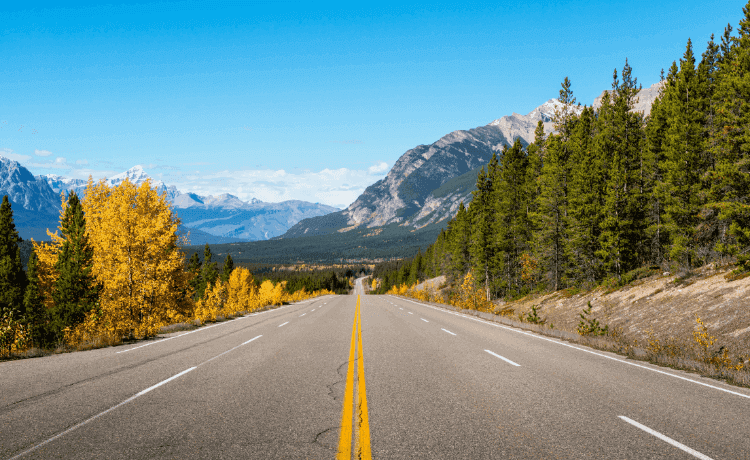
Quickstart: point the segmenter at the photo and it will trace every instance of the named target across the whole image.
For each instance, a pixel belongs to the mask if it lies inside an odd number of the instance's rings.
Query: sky
[[[149,175],[185,192],[212,195],[224,193],[271,202],[300,199],[344,208],[367,187],[382,178],[407,149],[434,142],[451,131],[478,127],[515,112],[525,114],[557,95],[563,78],[569,77],[578,103],[587,104],[611,85],[613,70],[623,68],[626,57],[644,88],[658,82],[660,71],[682,56],[689,37],[699,56],[713,32],[719,38],[727,24],[738,25],[745,1],[585,1],[496,1],[491,3],[455,2],[404,3],[229,1],[134,3],[38,3],[16,2],[0,6],[0,155],[19,161],[34,174],[52,174],[81,179],[109,177],[141,164]]]

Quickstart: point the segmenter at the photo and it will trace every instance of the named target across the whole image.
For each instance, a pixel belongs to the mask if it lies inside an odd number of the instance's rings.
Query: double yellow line
[[[358,294],[356,304],[354,321],[353,325],[343,406],[340,438],[336,460],[351,460],[352,448],[352,438],[354,434],[354,451],[356,459],[371,460],[370,433],[363,360],[360,307],[360,297]],[[354,401],[354,372],[355,348],[357,353],[357,379],[356,398],[357,402],[356,409],[356,423],[353,423]]]

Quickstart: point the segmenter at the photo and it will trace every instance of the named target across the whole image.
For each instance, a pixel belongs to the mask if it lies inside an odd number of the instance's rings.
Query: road
[[[750,458],[750,391],[691,374],[660,367],[521,331],[420,303],[390,296],[358,296],[326,296],[138,344],[0,363],[0,458],[350,458],[346,455],[388,459],[530,458],[592,459],[697,458],[728,459]]]

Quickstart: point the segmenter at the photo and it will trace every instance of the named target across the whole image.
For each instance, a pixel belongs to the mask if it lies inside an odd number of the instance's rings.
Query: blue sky
[[[611,84],[612,70],[622,68],[626,56],[643,86],[658,82],[660,70],[681,56],[690,37],[699,55],[713,32],[719,37],[727,23],[737,26],[745,1],[528,1],[516,2],[386,3],[206,2],[119,3],[102,7],[88,3],[0,7],[0,154],[18,160],[36,174],[52,173],[79,178],[111,176],[141,163],[149,174],[185,191],[212,194],[226,193],[270,201],[297,199],[347,206],[369,185],[382,178],[402,153],[420,144],[430,144],[453,130],[478,127],[511,112],[526,113],[558,93],[561,80],[568,75],[579,103],[588,104]]]

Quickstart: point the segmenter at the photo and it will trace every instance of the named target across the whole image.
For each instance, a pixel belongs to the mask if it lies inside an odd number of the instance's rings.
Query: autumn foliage
[[[405,283],[391,288],[386,294],[410,297],[423,301],[442,303],[464,309],[469,309],[483,311],[492,311],[493,304],[486,300],[485,293],[480,284],[475,281],[472,272],[468,272],[464,277],[460,286],[455,291],[448,294],[443,294],[435,290],[431,285],[418,289],[418,281],[410,285]]]
[[[194,279],[204,275],[186,266],[184,254],[179,246],[178,227],[180,223],[165,195],[159,195],[149,181],[136,185],[127,180],[116,186],[110,186],[104,179],[96,183],[90,178],[85,194],[79,203],[76,196],[72,201],[83,210],[84,220],[78,210],[76,228],[76,232],[70,231],[69,198],[62,194],[61,226],[56,233],[48,232],[52,242],[34,242],[34,283],[38,308],[46,312],[33,322],[21,323],[7,315],[0,319],[0,352],[20,352],[33,346],[31,338],[46,328],[48,340],[44,346],[78,348],[119,343],[124,339],[142,338],[156,335],[165,326],[176,323],[201,324],[258,310],[271,305],[277,305],[333,293],[327,290],[308,292],[302,289],[289,294],[285,281],[275,283],[269,280],[258,283],[247,268],[225,263],[223,276],[197,283]],[[71,280],[76,277],[62,271],[74,265],[61,259],[72,252],[68,248],[83,241],[93,255],[87,265],[96,286],[96,297],[87,300],[89,306],[81,317],[60,327],[55,323],[54,312],[63,307],[57,304],[61,298],[62,274]],[[66,302],[76,304],[67,290]],[[199,293],[194,292],[196,288],[206,291]]]

